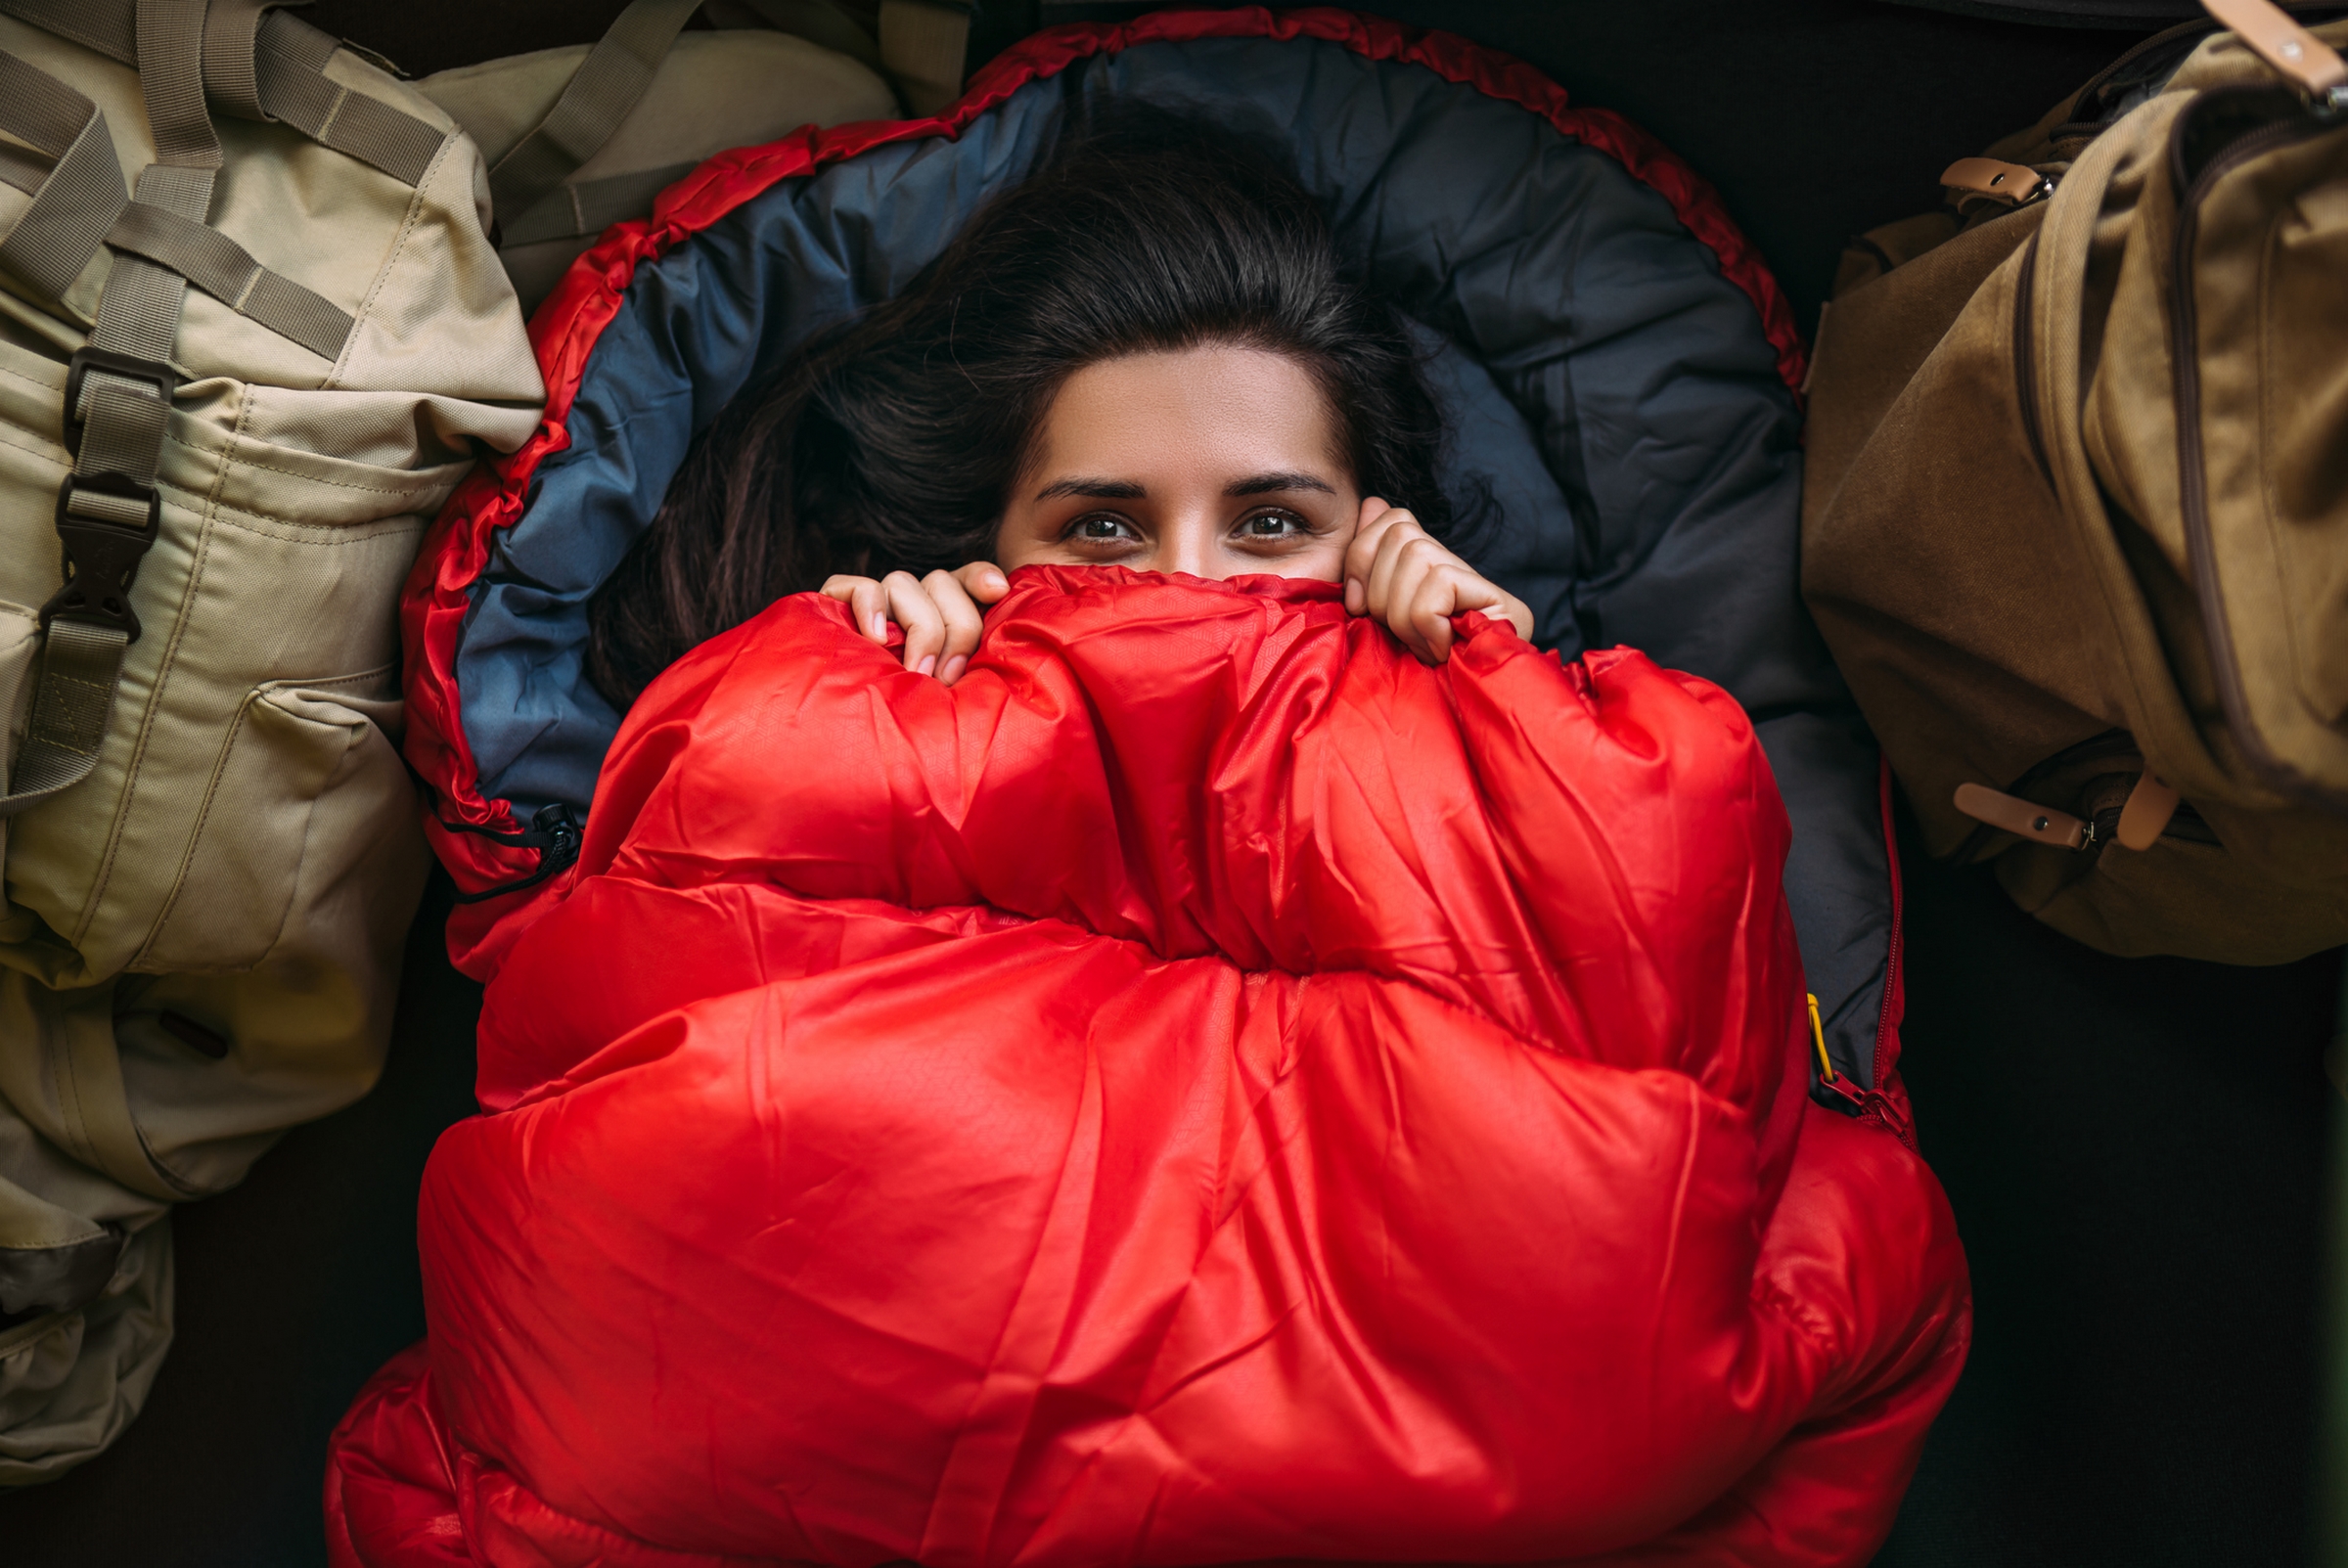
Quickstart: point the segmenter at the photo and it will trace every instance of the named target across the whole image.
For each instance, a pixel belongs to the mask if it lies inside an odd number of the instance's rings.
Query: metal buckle
[[[69,475],[60,487],[54,522],[64,547],[68,579],[39,611],[43,628],[60,615],[78,622],[121,629],[130,643],[140,638],[141,626],[129,604],[129,592],[143,558],[159,534],[160,493],[115,472],[92,476]],[[71,513],[72,498],[83,490],[144,503],[147,514],[144,528],[134,529]]]
[[[176,393],[177,374],[171,366],[84,345],[69,357],[64,411],[65,446],[78,458],[85,425],[79,414],[86,374],[92,371],[152,385],[167,411]]]

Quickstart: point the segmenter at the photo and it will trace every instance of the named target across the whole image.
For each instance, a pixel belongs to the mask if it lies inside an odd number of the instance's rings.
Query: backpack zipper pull
[[[1979,157],[1968,157],[1952,163],[1940,176],[1940,183],[1946,188],[1999,202],[2009,207],[2018,207],[2053,194],[2054,183],[2029,166]]]
[[[2178,791],[2161,781],[2147,768],[2139,777],[2124,804],[2118,822],[2115,836],[2117,844],[2132,850],[2142,851],[2148,848],[2158,840],[2177,811],[2181,798]]]
[[[2278,72],[2299,87],[2313,112],[2325,118],[2348,109],[2348,62],[2270,0],[2202,0],[2203,8]]]
[[[2095,824],[2072,815],[1971,783],[1959,784],[1954,795],[1954,806],[1968,817],[2034,841],[2074,850],[2085,850],[2098,840]]]

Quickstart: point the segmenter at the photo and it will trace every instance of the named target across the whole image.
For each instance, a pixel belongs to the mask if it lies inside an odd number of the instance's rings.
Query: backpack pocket
[[[219,752],[199,820],[159,920],[131,967],[146,971],[234,972],[253,968],[280,943],[297,900],[312,904],[384,844],[411,829],[415,799],[395,744],[401,716],[395,663],[356,674],[324,680],[279,680],[251,689]],[[342,809],[322,813],[319,801],[331,792]]]

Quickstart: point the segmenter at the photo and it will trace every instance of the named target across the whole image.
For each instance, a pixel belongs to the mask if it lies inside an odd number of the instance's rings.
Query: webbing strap
[[[532,208],[608,142],[639,101],[699,0],[633,0],[589,53],[545,117],[488,172],[494,212],[519,216]]]
[[[127,639],[123,631],[60,618],[52,620],[44,642],[41,670],[24,743],[10,780],[10,792],[0,799],[0,817],[9,817],[78,783],[93,770],[107,729]]]
[[[268,117],[289,124],[316,142],[360,160],[412,187],[421,183],[450,134],[398,109],[329,79],[323,69],[339,47],[333,38],[282,11],[272,8],[259,25],[253,67],[259,105]]]
[[[501,225],[501,248],[548,241],[596,236],[612,223],[648,212],[660,193],[699,166],[689,161],[647,170],[565,184],[509,225]]]
[[[125,205],[105,238],[109,246],[156,262],[252,321],[331,360],[339,360],[343,345],[356,325],[351,316],[316,292],[261,265],[240,246],[218,230],[135,200]]]
[[[12,148],[2,176],[34,198],[0,243],[0,266],[44,299],[59,300],[82,271],[128,197],[105,118],[93,101],[15,56],[0,51],[0,128],[53,160],[45,171],[33,157]]]
[[[411,186],[420,183],[448,134],[397,108],[331,81],[322,71],[339,47],[333,38],[277,8],[305,0],[215,0],[216,21],[206,26],[202,7],[192,8],[190,18],[202,87],[233,114],[285,122],[313,140],[361,160]],[[144,70],[139,44],[139,16],[144,3],[176,10],[181,0],[0,0],[0,11]],[[239,51],[243,39],[252,42],[248,54]]]
[[[742,0],[743,4],[774,29],[792,34],[852,58],[871,68],[881,68],[880,52],[875,37],[835,0]]]
[[[259,32],[266,12],[274,6],[306,4],[309,0],[211,0],[203,23],[203,85],[215,108],[244,120],[260,121],[270,118],[262,106],[255,61]]]
[[[159,163],[216,170],[222,162],[220,146],[205,109],[203,76],[203,57],[204,5],[195,0],[137,0],[136,44],[142,92]]]
[[[0,806],[0,817],[10,817],[77,784],[94,769],[113,709],[125,650],[139,629],[128,600],[138,566],[157,532],[160,503],[154,487],[175,381],[168,363],[188,287],[186,277],[135,254],[122,253],[109,270],[87,350],[76,356],[68,383],[67,430],[79,432],[74,470],[60,489],[56,519],[69,576],[43,610],[44,646],[26,742]],[[136,62],[158,158],[139,174],[134,201],[190,226],[203,225],[221,154],[203,101],[202,51],[204,0],[136,0]]]
[[[0,10],[35,26],[88,47],[123,65],[136,65],[136,0],[0,0]]]

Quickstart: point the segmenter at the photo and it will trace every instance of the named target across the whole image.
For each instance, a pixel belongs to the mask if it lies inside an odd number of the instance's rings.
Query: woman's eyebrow
[[[1082,497],[1106,499],[1144,499],[1147,495],[1145,487],[1138,482],[1094,477],[1076,476],[1058,480],[1038,492],[1034,499],[1039,502],[1064,497]]]
[[[1284,491],[1306,490],[1335,495],[1332,485],[1314,475],[1298,471],[1278,471],[1259,474],[1236,481],[1226,487],[1224,494],[1232,499]]]

